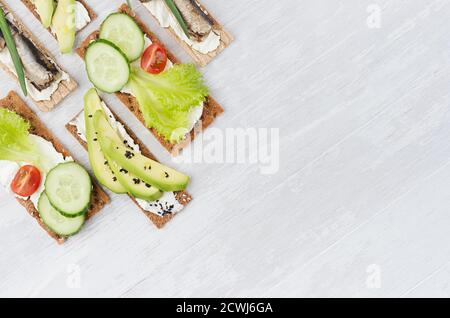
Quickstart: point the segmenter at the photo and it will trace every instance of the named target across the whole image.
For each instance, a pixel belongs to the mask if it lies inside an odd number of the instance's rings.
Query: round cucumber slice
[[[51,204],[45,192],[43,192],[40,197],[38,203],[38,208],[39,214],[41,219],[48,228],[55,233],[61,236],[70,236],[75,234],[79,232],[85,221],[85,216],[83,215],[73,218],[69,218],[64,216],[57,211]]]
[[[127,57],[130,62],[134,61],[140,58],[144,50],[145,43],[144,34],[138,25],[131,17],[124,13],[113,13],[108,16],[102,24],[100,31],[100,39],[104,39],[110,41],[120,48],[120,49]]]
[[[130,75],[130,68],[129,63],[125,55],[111,42],[104,40],[97,40],[89,45],[86,52],[85,59],[87,73],[90,80],[96,88],[107,93],[112,93],[120,91],[128,82]]]
[[[90,205],[92,189],[92,184],[90,176],[82,166],[74,162],[66,162],[58,165],[49,172],[46,178],[45,185],[45,191],[52,206],[62,214],[67,217],[76,217],[86,213]]]

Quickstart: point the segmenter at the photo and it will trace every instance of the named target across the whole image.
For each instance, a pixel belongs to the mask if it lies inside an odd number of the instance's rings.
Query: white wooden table
[[[203,71],[212,93],[227,111],[213,126],[222,130],[232,127],[279,128],[280,170],[275,174],[263,175],[255,164],[170,163],[193,177],[190,191],[196,199],[163,230],[157,231],[126,197],[113,195],[111,204],[64,246],[57,246],[12,198],[0,192],[0,296],[166,296],[450,296],[450,18],[450,2],[443,0],[336,0],[282,0],[213,1],[202,0],[234,35],[237,41]],[[58,61],[80,82],[80,88],[53,112],[41,115],[45,122],[83,163],[88,164],[85,152],[64,129],[64,124],[82,108],[82,94],[90,87],[81,60],[74,56],[59,56]],[[163,162],[169,163],[171,158],[114,96],[106,100]],[[58,53],[56,44],[19,1],[7,1],[53,52]],[[177,55],[185,61],[191,60],[138,3],[133,1],[138,12]],[[82,33],[82,37],[94,30],[106,15],[118,7],[121,1],[92,1],[92,5],[100,17]],[[1,95],[18,88],[3,75],[0,79]]]

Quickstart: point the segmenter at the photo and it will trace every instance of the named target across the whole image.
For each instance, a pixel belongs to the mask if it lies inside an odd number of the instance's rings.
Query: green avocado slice
[[[98,111],[104,113],[101,103],[100,97],[98,95],[96,90],[92,88],[85,94],[84,101],[84,112],[86,132],[86,136],[90,163],[96,178],[101,184],[113,192],[119,194],[127,193],[127,191],[118,180],[109,166],[106,158],[101,150],[100,144],[96,135],[93,122],[94,114]]]
[[[131,196],[148,201],[154,201],[160,198],[164,193],[150,184],[145,182],[131,172],[117,164],[116,162],[107,155],[105,155],[108,165],[118,180]],[[122,140],[108,121],[103,111],[97,111],[94,115],[94,125],[99,133],[100,136],[106,136],[115,142],[121,144],[123,144]]]
[[[52,29],[55,33],[58,41],[61,53],[71,53],[75,43],[76,26],[75,7],[75,0],[59,0],[53,17],[52,24]]]
[[[102,150],[106,156],[114,161],[120,166],[136,176],[143,181],[163,191],[180,191],[186,189],[189,182],[189,177],[186,175],[144,156],[138,152],[132,150],[108,135],[107,131],[102,124],[100,120],[101,116],[94,116],[94,126],[98,133],[98,137]]]
[[[45,28],[49,28],[51,26],[53,15],[55,8],[55,4],[54,0],[34,0],[33,2],[35,6],[36,10],[40,17],[42,23]]]

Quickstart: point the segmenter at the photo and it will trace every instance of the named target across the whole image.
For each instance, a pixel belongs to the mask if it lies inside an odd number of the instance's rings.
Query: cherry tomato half
[[[41,176],[40,172],[36,167],[29,165],[25,165],[20,168],[16,174],[11,184],[11,190],[16,194],[22,197],[28,197],[35,193],[38,189],[40,185],[41,181]]]
[[[157,43],[153,43],[145,50],[141,59],[141,68],[147,72],[153,74],[157,74],[161,73],[165,69],[167,62],[167,53],[164,47]]]

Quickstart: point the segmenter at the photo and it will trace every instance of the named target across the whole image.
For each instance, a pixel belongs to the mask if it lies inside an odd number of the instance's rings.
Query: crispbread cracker
[[[171,214],[168,214],[162,217],[150,212],[146,211],[140,207],[136,200],[131,195],[130,198],[136,205],[154,224],[158,229],[162,228],[165,224],[171,220],[175,215]],[[133,139],[135,143],[139,146],[140,150],[143,155],[156,161],[158,161],[155,157],[135,134],[125,124],[114,112],[110,109],[115,118],[117,122],[121,123],[124,127],[129,136]],[[77,140],[87,151],[87,143],[82,139],[81,139],[75,126],[69,123],[65,127]],[[179,203],[185,206],[192,200],[192,196],[185,191],[181,191],[176,193],[176,198]],[[71,121],[72,122],[79,116],[81,112]]]
[[[190,137],[177,144],[170,143],[153,128],[148,129],[157,139],[165,149],[175,156],[178,155],[181,150],[194,140],[196,136],[213,123],[216,117],[225,111],[210,95],[204,105],[204,110],[198,126],[190,132]],[[139,108],[138,100],[133,96],[129,94],[119,92],[115,94],[121,101],[137,118],[146,127],[144,118]],[[125,3],[119,8],[119,12],[126,13],[135,20],[143,32],[154,42],[163,44],[157,37],[135,14]],[[85,54],[88,46],[91,42],[97,39],[99,35],[99,31],[95,31],[85,39],[77,50],[79,56],[84,59]],[[179,60],[167,49],[167,57],[174,63],[179,63]]]
[[[69,80],[65,80],[60,82],[58,88],[52,95],[50,100],[46,101],[37,101],[30,97],[37,106],[41,111],[47,112],[54,108],[58,104],[68,95],[78,87],[77,83],[69,76]],[[13,17],[15,22],[16,27],[29,39],[30,39],[39,51],[44,55],[50,59],[57,65],[56,61],[46,48],[40,43],[37,39],[23,24],[7,5],[1,0],[0,1],[0,5],[6,9]],[[4,70],[8,74],[15,80],[17,81],[17,75],[13,72],[11,72],[7,66],[0,62],[0,68]],[[58,65],[58,66],[64,73],[64,70]]]
[[[31,128],[30,133],[37,135],[52,143],[57,151],[66,157],[71,156],[70,154],[59,141],[45,126],[36,115],[15,92],[11,91],[6,97],[0,100],[0,107],[8,109],[15,112],[20,115],[25,119],[29,121]],[[101,210],[110,201],[107,195],[96,182],[93,182],[92,202],[87,214],[87,218],[89,219]],[[53,238],[60,244],[65,242],[66,238],[60,236],[51,231],[42,221],[39,216],[39,213],[30,200],[16,199],[27,210],[30,215],[34,217],[41,227]]]
[[[31,0],[21,0],[22,2],[36,18],[40,21],[41,21],[39,14],[36,9],[35,5],[33,4]],[[76,0],[79,2],[85,7],[88,13],[91,20],[91,23],[97,16],[97,15],[91,7],[87,4],[85,0]],[[54,38],[56,36],[52,33],[50,28],[46,29],[51,33]],[[87,25],[82,29],[77,31],[78,32],[79,32],[84,29]]]
[[[204,12],[207,12],[212,21],[214,21],[213,30],[220,35],[220,44],[218,48],[210,53],[204,54],[194,49],[176,34],[172,27],[163,27],[159,22],[157,18],[147,9],[148,11],[160,26],[167,30],[178,44],[192,57],[197,64],[201,66],[205,66],[209,63],[225,49],[232,43],[234,39],[232,35],[226,30],[203,4],[196,0],[197,3]]]

